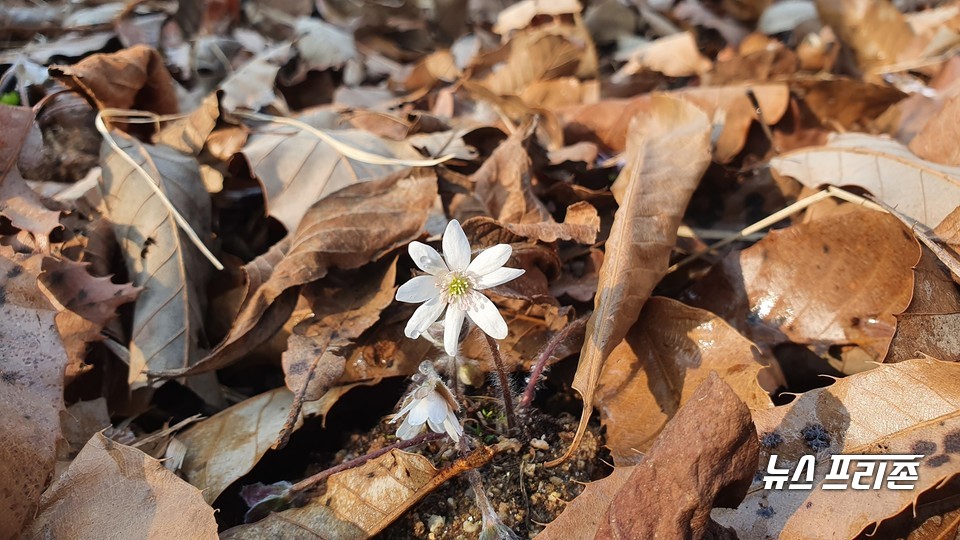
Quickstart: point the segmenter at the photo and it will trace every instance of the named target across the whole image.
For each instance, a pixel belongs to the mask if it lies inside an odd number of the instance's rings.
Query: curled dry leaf
[[[513,233],[524,237],[549,243],[559,240],[573,241],[582,244],[590,245],[596,242],[596,238],[600,228],[600,219],[596,209],[586,201],[580,201],[571,205],[567,209],[563,223],[557,223],[551,220],[539,223],[503,223],[504,228]]]
[[[281,387],[245,400],[209,418],[199,422],[177,437],[187,448],[181,471],[188,482],[200,490],[205,501],[211,505],[227,487],[253,469],[277,438],[287,420],[294,398],[290,391]]]
[[[118,146],[150,175],[149,180],[107,144],[103,144],[101,192],[130,276],[135,286],[143,288],[135,306],[130,348],[130,382],[136,387],[148,384],[147,372],[160,372],[186,368],[199,360],[198,343],[203,333],[203,308],[206,297],[204,293],[211,266],[179,228],[172,215],[148,182],[154,182],[191,225],[201,239],[209,238],[211,218],[210,200],[202,182],[196,160],[168,147],[143,144],[128,136],[113,131]]]
[[[765,84],[683,89],[668,93],[674,97],[690,101],[705,110],[710,122],[722,126],[722,130],[715,142],[714,159],[721,163],[729,163],[744,147],[750,126],[756,118],[755,109],[747,95],[747,90],[752,90],[762,111],[765,122],[770,125],[777,123],[787,110],[789,103],[789,88],[784,83],[765,83]],[[567,142],[590,141],[599,143],[616,152],[624,151],[627,146],[629,124],[634,116],[641,113],[655,113],[654,95],[647,94],[632,99],[607,99],[594,104],[571,108],[560,112]]]
[[[811,346],[816,353],[825,354],[830,346],[854,344],[860,347],[875,361],[882,361],[897,326],[894,315],[907,309],[913,292],[913,266],[920,258],[919,244],[895,217],[879,212],[858,210],[775,231],[750,248],[731,254],[706,277],[695,285],[689,294],[691,303],[721,316],[768,355],[776,344],[791,342]]]
[[[770,166],[776,173],[794,178],[807,187],[814,188],[827,184],[842,186],[857,186],[870,192],[879,200],[898,211],[932,228],[956,208],[960,199],[960,167],[951,167],[924,160],[913,154],[908,148],[889,138],[858,133],[834,135],[826,146],[801,149],[783,154],[770,160]]]
[[[57,66],[50,69],[52,75],[68,86],[85,95],[94,102],[99,109],[131,109],[149,111],[159,114],[175,114],[179,109],[173,79],[167,70],[162,56],[156,50],[144,45],[136,45],[113,53],[92,55],[72,66]]]
[[[44,492],[38,513],[22,535],[28,538],[101,538],[108,530],[110,536],[118,538],[140,538],[154,540],[173,538],[217,539],[217,527],[213,509],[204,502],[200,492],[165,468],[161,462],[136,449],[110,440],[98,432],[87,444],[62,476]]]
[[[60,414],[64,409],[63,393],[64,369],[67,363],[67,356],[57,332],[54,319],[57,312],[36,286],[43,256],[35,255],[30,257],[14,254],[9,247],[0,247],[0,343],[0,431],[3,435],[0,441],[0,506],[4,517],[0,521],[0,537],[9,538],[16,536],[24,522],[35,513],[40,495],[54,471],[57,443],[61,437]]]
[[[595,402],[595,390],[605,361],[636,321],[644,303],[665,272],[681,218],[692,194],[710,161],[710,124],[705,114],[693,104],[667,95],[654,95],[649,113],[638,115],[631,125],[625,166],[612,189],[620,206],[615,215],[600,273],[594,311],[587,324],[586,337],[573,385],[583,398],[583,412],[571,449],[575,449],[585,430]]]
[[[373,261],[420,236],[436,197],[436,178],[430,170],[417,170],[407,175],[396,175],[383,179],[350,186],[322,199],[310,208],[284,254],[270,272],[269,266],[281,253],[276,250],[248,265],[248,292],[234,324],[225,339],[190,372],[203,372],[225,367],[267,340],[284,325],[296,305],[298,287],[325,277],[331,268],[353,269]],[[182,376],[188,369],[157,374],[167,377]],[[249,288],[262,278],[268,274],[267,280],[255,289]]]
[[[710,373],[668,424],[640,464],[629,467],[618,467],[610,477],[590,484],[538,537],[548,540],[566,538],[715,538],[719,528],[710,518],[714,506],[733,507],[742,501],[756,470],[759,444],[749,410],[726,383],[715,373]]]
[[[345,187],[361,182],[380,178],[404,169],[400,166],[371,164],[349,159],[308,131],[288,125],[269,123],[260,126],[251,134],[239,155],[247,161],[251,172],[262,184],[268,213],[279,221],[290,231],[295,231],[310,207],[320,199]],[[422,158],[408,143],[384,139],[365,131],[357,130],[327,130],[329,135],[350,146],[380,156],[408,159]],[[317,129],[332,128],[328,114],[304,115],[297,119]]]
[[[714,518],[723,525],[734,528],[741,539],[747,540],[767,538],[802,539],[853,538],[872,525],[913,505],[919,495],[939,485],[960,472],[957,443],[960,433],[960,365],[927,359],[888,364],[838,380],[832,386],[805,393],[788,405],[752,413],[759,434],[779,434],[784,442],[761,452],[761,463],[766,465],[769,452],[778,454],[778,467],[794,465],[803,455],[816,453],[817,458],[814,486],[808,490],[764,490],[760,481],[751,486],[748,496],[737,509],[714,511]],[[891,490],[884,485],[878,490],[824,490],[821,484],[830,467],[830,454],[892,454],[923,455],[914,490]],[[800,433],[812,425],[824,434],[812,443]],[[757,520],[758,511],[766,517]]]
[[[117,316],[117,309],[122,305],[136,300],[141,289],[129,284],[114,284],[109,277],[94,277],[89,272],[89,264],[49,258],[43,259],[40,281],[65,310],[57,314],[56,323],[69,359],[66,376],[68,381],[82,372],[88,343],[102,340],[101,330]]]
[[[604,364],[596,394],[602,422],[607,428],[606,445],[610,447],[617,466],[637,462],[654,441],[660,432],[705,379],[716,372],[751,409],[771,408],[774,404],[758,382],[758,375],[764,366],[754,345],[716,315],[664,297],[653,297],[645,304],[640,316],[625,338],[611,353]]]

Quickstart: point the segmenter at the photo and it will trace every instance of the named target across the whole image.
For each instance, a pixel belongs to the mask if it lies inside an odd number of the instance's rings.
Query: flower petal
[[[454,304],[450,304],[447,310],[444,323],[444,348],[446,353],[451,356],[455,356],[458,349],[460,333],[465,314],[463,310],[458,307]]]
[[[421,276],[416,276],[399,287],[396,293],[396,299],[401,302],[414,303],[424,302],[440,295],[440,291],[436,285],[436,278],[431,275],[423,275]]]
[[[490,273],[502,267],[507,261],[512,253],[512,247],[507,244],[498,244],[482,251],[468,266],[467,271],[472,273],[476,276],[480,277]]]
[[[512,280],[524,274],[525,270],[505,267],[502,267],[478,278],[474,281],[474,289],[481,290],[497,286]]]
[[[413,438],[419,434],[422,429],[422,425],[412,425],[405,420],[401,424],[396,431],[396,435],[399,439],[404,440],[408,440]]]
[[[429,398],[435,394],[429,393],[425,398],[418,400],[407,416],[406,421],[414,425],[422,425],[430,417],[433,405]]]
[[[472,291],[470,300],[471,308],[466,315],[484,332],[495,339],[504,339],[508,334],[508,329],[504,320],[496,306],[485,296],[475,291]]]
[[[462,428],[456,415],[451,411],[447,416],[443,424],[449,436],[456,442],[458,442],[462,434]]]
[[[420,242],[415,241],[408,244],[408,251],[414,263],[422,270],[432,275],[443,274],[449,271],[439,253],[433,248]]]
[[[447,304],[437,297],[431,299],[419,307],[417,309],[411,317],[406,326],[404,331],[406,336],[412,339],[418,338],[433,322],[437,320],[443,311]]]
[[[447,226],[442,239],[443,253],[443,257],[451,270],[460,271],[465,271],[470,263],[471,250],[469,242],[458,221],[452,219]]]

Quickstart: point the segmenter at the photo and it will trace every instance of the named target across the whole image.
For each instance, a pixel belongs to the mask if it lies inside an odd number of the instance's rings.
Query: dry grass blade
[[[198,249],[217,270],[223,270],[224,266],[206,246],[191,226],[158,186],[158,182],[139,164],[125,152],[119,146],[105,125],[103,119],[104,113],[100,112],[96,118],[96,126],[107,144],[123,159],[132,167],[138,171],[146,183],[150,186],[181,229]]]
[[[381,165],[391,165],[411,167],[429,167],[438,165],[454,158],[453,153],[432,159],[402,159],[386,157],[368,152],[341,142],[323,131],[298,120],[292,118],[240,111],[232,113],[240,117],[292,126],[309,133],[318,138],[344,156],[359,162]]]

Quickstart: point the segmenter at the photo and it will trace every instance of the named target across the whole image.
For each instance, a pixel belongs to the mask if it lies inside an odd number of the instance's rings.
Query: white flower
[[[422,432],[425,423],[436,433],[446,433],[458,443],[463,431],[456,414],[460,408],[450,391],[439,377],[430,363],[425,361],[419,367],[420,375],[414,377],[422,379],[412,391],[407,395],[399,412],[392,418],[391,423],[395,423],[400,418],[405,417],[396,432],[397,437],[403,440],[412,439]]]
[[[444,348],[446,353],[452,356],[456,354],[460,331],[465,316],[470,318],[480,329],[495,339],[504,339],[508,333],[507,325],[494,304],[479,291],[503,284],[522,275],[525,270],[504,267],[512,252],[511,246],[504,244],[495,245],[483,251],[471,262],[471,250],[469,242],[457,220],[451,220],[442,237],[443,257],[431,247],[419,242],[409,243],[409,252],[415,264],[429,275],[416,276],[400,287],[395,295],[398,301],[413,303],[423,303],[415,312],[406,326],[405,336],[415,339],[422,334],[446,311],[444,322]]]

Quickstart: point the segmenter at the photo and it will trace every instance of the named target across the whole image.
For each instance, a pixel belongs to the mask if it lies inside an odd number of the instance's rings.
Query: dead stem
[[[535,396],[537,384],[545,368],[547,363],[561,343],[567,339],[572,332],[585,325],[587,318],[584,316],[575,320],[570,323],[558,333],[554,334],[541,351],[536,362],[532,368],[527,386],[517,407],[523,409],[530,406]]]
[[[287,492],[293,494],[304,491],[323,481],[332,475],[352,468],[360,466],[371,460],[379,457],[395,449],[404,449],[424,443],[444,438],[445,434],[430,432],[426,432],[408,440],[401,440],[380,449],[324,470],[293,485]]]
[[[515,412],[513,404],[513,397],[511,393],[508,376],[496,341],[484,332],[484,336],[494,362],[501,389],[507,421],[508,429],[514,429],[517,425]]]

